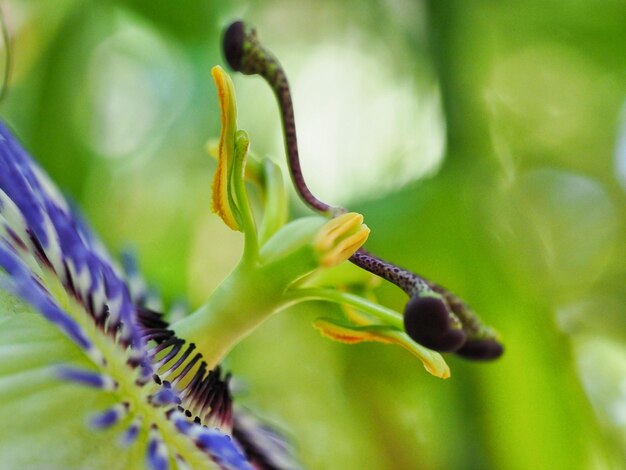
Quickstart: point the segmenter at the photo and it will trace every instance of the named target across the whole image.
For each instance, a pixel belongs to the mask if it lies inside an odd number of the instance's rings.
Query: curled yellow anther
[[[219,65],[212,68],[212,75],[216,85],[221,111],[221,131],[218,150],[218,166],[213,180],[212,197],[212,210],[221,217],[228,227],[234,230],[243,231],[236,217],[236,207],[233,207],[232,198],[229,194],[229,184],[234,159],[237,110],[233,83],[228,75]]]
[[[314,323],[314,327],[320,330],[323,336],[343,343],[352,344],[371,341],[389,344],[395,344],[401,346],[413,354],[421,360],[426,370],[434,376],[445,379],[450,377],[450,369],[442,356],[438,353],[428,349],[412,341],[405,333],[382,326],[376,325],[365,326],[347,325],[328,318],[319,318]]]
[[[327,222],[318,233],[313,243],[313,247],[320,254],[320,265],[324,267],[330,267],[335,266],[349,258],[365,243],[371,230],[363,222],[363,217],[361,214],[350,212],[341,215]]]

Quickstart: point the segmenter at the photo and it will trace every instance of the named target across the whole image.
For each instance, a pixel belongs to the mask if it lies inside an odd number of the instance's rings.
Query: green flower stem
[[[236,269],[216,290],[205,305],[189,316],[173,324],[172,328],[179,337],[185,338],[191,343],[195,343],[210,368],[219,364],[224,356],[240,341],[248,335],[280,307],[282,299],[281,294],[283,289],[260,269],[248,269],[247,263],[241,263]]]
[[[289,290],[285,293],[284,298],[292,303],[297,302],[316,300],[326,301],[349,306],[369,314],[380,320],[384,324],[397,328],[404,331],[404,327],[402,315],[395,311],[380,305],[375,304],[355,295],[339,291],[332,288],[295,288]]]
[[[247,135],[244,131],[240,130],[236,132],[234,158],[232,172],[232,187],[237,201],[236,205],[241,219],[241,223],[245,236],[243,259],[246,263],[254,263],[258,257],[258,242],[256,226],[249,202],[247,191],[245,184],[245,169],[249,146],[249,139]]]
[[[283,295],[291,284],[319,267],[319,257],[310,245],[304,245],[276,260],[262,265],[257,264],[253,265],[243,259],[237,267],[210,297],[207,303],[191,315],[173,324],[172,328],[179,337],[185,338],[191,343],[195,343],[210,368],[216,366],[230,350],[274,313],[287,305],[291,300]]]

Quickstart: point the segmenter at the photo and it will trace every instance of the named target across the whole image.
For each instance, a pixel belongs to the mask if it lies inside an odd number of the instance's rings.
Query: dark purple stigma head
[[[407,334],[416,342],[430,349],[442,352],[453,352],[462,347],[466,340],[466,336],[459,322],[449,310],[443,299],[434,296],[422,297],[415,295],[410,299],[405,308],[404,317],[404,324]]]
[[[231,68],[235,71],[240,71],[243,55],[244,44],[246,37],[245,29],[247,29],[243,21],[236,21],[229,25],[224,34],[223,39],[223,50],[225,58]]]
[[[496,340],[491,338],[485,339],[468,339],[463,346],[455,352],[456,354],[470,360],[493,360],[498,358],[504,353],[504,346]]]

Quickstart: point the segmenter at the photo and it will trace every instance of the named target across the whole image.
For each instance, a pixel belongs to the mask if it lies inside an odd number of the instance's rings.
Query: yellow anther
[[[370,230],[363,222],[363,215],[352,212],[343,214],[331,220],[324,225],[315,238],[313,245],[315,250],[319,253],[321,266],[326,267],[330,267],[335,266],[346,260],[364,244],[369,236]]]
[[[362,224],[364,219],[360,213],[350,212],[341,215],[333,219],[326,223],[318,235],[315,241],[316,250],[325,250],[331,247],[337,237]]]
[[[347,259],[355,253],[358,249],[362,247],[369,237],[370,229],[364,224],[359,227],[358,231],[339,242],[330,252],[323,256],[321,262],[322,266],[327,267],[334,266]]]
[[[440,354],[421,346],[410,339],[405,333],[374,325],[368,326],[356,326],[340,324],[330,319],[322,318],[314,321],[314,326],[326,337],[341,342],[349,344],[354,344],[362,342],[378,342],[388,344],[395,344],[401,346],[413,354],[421,360],[426,370],[434,376],[445,379],[450,377],[450,370],[446,362]]]
[[[232,197],[229,197],[229,183],[234,158],[237,111],[233,83],[228,75],[219,65],[212,68],[212,75],[217,88],[221,112],[221,131],[218,150],[218,164],[213,183],[212,198],[212,210],[220,216],[227,226],[234,230],[242,231],[235,214],[236,208],[231,206]]]

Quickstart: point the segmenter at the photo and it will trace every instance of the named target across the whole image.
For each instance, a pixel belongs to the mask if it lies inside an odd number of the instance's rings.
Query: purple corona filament
[[[121,444],[126,447],[128,447],[133,444],[136,440],[139,434],[141,427],[141,420],[137,418],[130,424],[121,437]]]
[[[115,389],[116,385],[113,379],[103,374],[83,369],[66,367],[60,367],[57,372],[58,377],[62,379],[71,381],[81,385],[93,388],[105,390],[111,390]]]
[[[248,470],[247,455],[254,452],[255,458],[259,450],[238,442],[224,432],[239,433],[234,427],[229,374],[223,375],[219,367],[210,370],[196,346],[176,337],[160,313],[149,309],[152,304],[146,285],[132,259],[125,259],[126,274],[122,274],[103,246],[77,212],[14,138],[4,124],[0,123],[0,287],[22,299],[76,344],[92,362],[94,370],[69,364],[59,365],[55,371],[59,379],[116,396],[120,388],[127,389],[131,382],[121,387],[110,374],[125,363],[137,374],[128,376],[136,384],[140,396],[160,414],[177,410],[189,427],[177,424],[180,433],[190,436],[194,446],[223,468]],[[91,424],[96,430],[125,425],[121,441],[129,446],[140,435],[142,425],[151,430],[150,413],[140,412],[134,402],[119,397],[120,401],[91,418]],[[159,430],[154,428],[150,435],[145,462],[153,468],[168,468],[170,460]],[[104,335],[119,348],[111,359],[94,345],[93,335]],[[54,277],[62,286],[62,290],[48,286],[49,279]],[[218,426],[221,430],[209,430],[204,426]],[[262,459],[268,459],[261,448]],[[177,389],[181,381],[185,386]]]
[[[155,426],[154,425],[150,432],[150,436],[148,444],[146,459],[149,466],[152,470],[167,470],[169,467],[169,459],[167,449],[160,436]]]
[[[95,416],[92,418],[91,423],[92,426],[98,429],[104,429],[112,427],[116,424],[128,414],[129,404],[124,402],[117,404]]]

